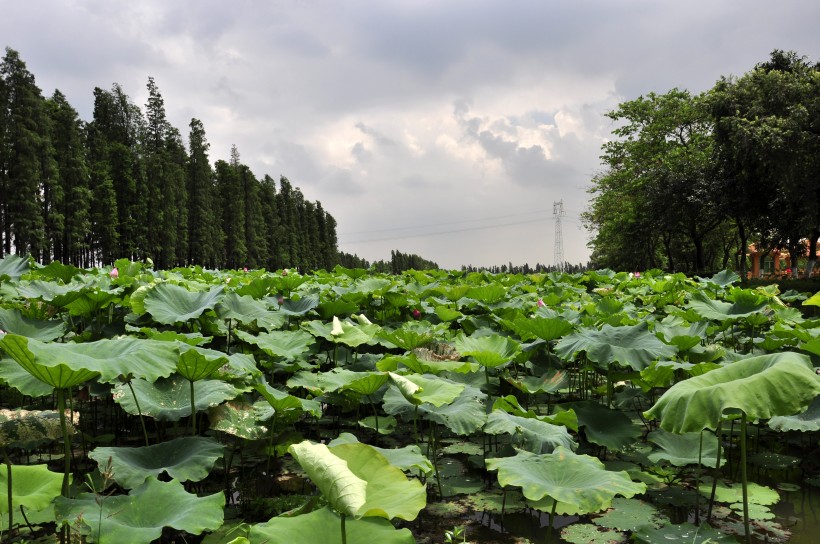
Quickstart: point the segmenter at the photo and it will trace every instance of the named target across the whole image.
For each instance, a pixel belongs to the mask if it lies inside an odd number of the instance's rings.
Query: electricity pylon
[[[559,271],[565,271],[565,266],[563,250],[562,225],[561,218],[566,215],[566,214],[563,208],[563,200],[553,203],[553,214],[555,222],[554,256],[554,264]]]

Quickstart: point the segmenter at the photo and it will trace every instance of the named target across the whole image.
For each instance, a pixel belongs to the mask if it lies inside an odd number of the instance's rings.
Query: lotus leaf
[[[196,381],[210,377],[217,370],[229,362],[228,355],[221,352],[196,346],[192,346],[182,343],[179,344],[180,356],[176,366],[177,373],[184,378],[192,381]]]
[[[60,495],[63,479],[63,474],[49,471],[47,465],[15,465],[11,467],[12,473],[12,506],[16,509],[21,506],[35,510],[42,510],[49,506],[54,499]],[[8,467],[0,464],[0,513],[8,513]]]
[[[260,380],[253,385],[253,388],[262,395],[279,416],[285,416],[289,418],[305,412],[319,418],[322,414],[321,404],[316,400],[300,398],[283,391],[279,390]]]
[[[324,445],[304,441],[291,446],[289,450],[335,510],[342,514],[356,518],[367,517],[400,518],[413,521],[426,503],[426,492],[421,483],[414,479],[408,480],[400,469],[394,466],[380,453],[371,446],[360,443],[341,444],[330,448]]]
[[[273,331],[265,333],[251,334],[237,329],[235,336],[253,345],[257,346],[269,355],[283,357],[289,359],[297,358],[304,355],[315,342],[315,338],[305,331]]]
[[[172,478],[181,482],[192,481],[199,481],[207,477],[214,464],[223,454],[223,446],[211,439],[195,436],[197,437],[181,437],[154,445],[135,448],[121,447],[98,447],[89,453],[89,457],[96,461],[101,471],[105,469],[110,458],[114,479],[123,487],[127,489],[135,488],[144,483],[147,478],[166,473]]]
[[[637,542],[648,544],[655,544],[659,542],[674,544],[737,544],[736,538],[723,534],[705,523],[699,526],[686,522],[680,524],[671,524],[656,528],[648,525],[640,528],[633,534],[633,539]]]
[[[750,482],[747,490],[749,504],[768,505],[773,505],[779,501],[780,497],[777,491],[765,486]],[[742,500],[742,488],[740,484],[732,485],[722,481],[718,481],[716,488],[715,500],[718,502],[729,503],[740,503]],[[698,489],[702,495],[707,497],[711,496],[712,486],[711,482],[699,485]]]
[[[772,417],[769,421],[769,426],[773,429],[779,431],[795,431],[810,432],[820,430],[820,396],[819,394],[804,412],[791,416],[778,416]]]
[[[628,366],[635,370],[640,371],[654,361],[661,359],[668,359],[677,353],[677,348],[664,343],[648,330],[648,323],[644,321],[637,325],[615,327],[605,324],[600,330],[584,327],[562,338],[555,346],[555,352],[560,358],[569,361],[579,352],[585,352],[588,359],[599,364],[604,370],[616,364]]]
[[[648,458],[655,463],[666,461],[675,466],[682,466],[694,464],[698,464],[700,455],[700,464],[714,468],[716,464],[719,444],[716,436],[712,433],[696,432],[677,434],[670,433],[663,430],[650,432],[647,439],[659,447],[649,454]],[[726,458],[721,458],[721,466],[726,463]]]
[[[190,382],[181,378],[172,377],[159,379],[154,383],[139,379],[131,381],[132,386],[138,398],[142,414],[166,421],[176,421],[191,414],[190,387]],[[201,411],[237,397],[241,391],[221,380],[206,379],[194,382],[196,410]],[[119,385],[114,388],[113,397],[128,414],[138,415],[140,412],[128,387],[124,385]]]
[[[608,530],[589,523],[575,523],[561,529],[561,535],[562,539],[572,544],[620,544],[626,542],[627,538],[625,534],[614,530]]]
[[[692,309],[700,316],[705,319],[723,322],[748,317],[764,309],[768,303],[765,298],[738,296],[735,302],[726,302],[711,299],[704,293],[699,290],[692,294],[692,298],[687,307]]]
[[[498,481],[503,486],[511,485],[521,487],[524,496],[528,499],[537,501],[547,497],[578,508],[580,512],[589,513],[596,512],[607,506],[617,494],[628,498],[646,491],[646,486],[641,483],[634,483],[625,472],[608,472],[598,459],[587,455],[577,455],[560,445],[551,454],[535,454],[521,450],[514,457],[486,459],[487,470],[498,470]]]
[[[739,282],[741,278],[736,272],[725,270],[717,273],[710,278],[702,278],[698,277],[697,280],[700,283],[715,286],[721,288],[728,287],[735,283]]]
[[[307,514],[291,517],[276,517],[265,523],[252,526],[247,538],[251,544],[342,544],[339,516],[326,507]],[[380,518],[349,519],[345,525],[348,543],[361,543],[372,542],[382,544],[414,544],[415,540],[410,530],[405,528],[398,530],[388,521]]]
[[[463,356],[471,356],[477,363],[489,368],[494,368],[508,363],[516,357],[521,349],[520,344],[511,338],[495,334],[484,336],[467,336],[461,334],[455,338],[455,349]]]
[[[11,308],[0,308],[0,328],[7,333],[15,334],[43,341],[52,341],[64,335],[66,331],[65,323],[61,321],[33,319],[23,315],[19,310]]]
[[[49,395],[54,391],[54,387],[42,381],[34,376],[10,358],[0,358],[0,379],[6,382],[9,386],[13,387],[25,395],[33,397],[39,397]]]
[[[217,315],[222,319],[231,319],[243,324],[248,325],[255,323],[259,327],[270,331],[281,327],[285,322],[285,316],[280,312],[276,312],[271,310],[263,303],[248,295],[243,296],[234,292],[232,293],[227,293],[218,303],[215,308]]]
[[[230,401],[208,410],[209,421],[211,429],[219,431],[248,440],[258,440],[267,436],[268,428],[260,423],[268,418],[261,416],[255,405],[242,402]],[[269,405],[267,410],[271,411]]]
[[[638,441],[642,433],[642,428],[636,424],[622,411],[611,409],[595,401],[580,401],[559,405],[563,409],[572,409],[577,416],[579,427],[583,427],[586,437],[591,442],[615,450],[620,450]]]
[[[283,315],[290,316],[303,316],[315,308],[319,305],[319,298],[314,296],[306,296],[298,299],[288,299],[284,300],[283,304],[279,306],[279,310]]]
[[[408,351],[427,345],[434,341],[435,337],[430,331],[420,331],[405,327],[390,331],[382,329],[378,334],[379,338],[387,342],[387,348],[397,347],[402,349]]]
[[[46,343],[7,333],[0,341],[0,346],[22,366],[33,375],[55,387],[69,387],[69,385],[57,385],[44,379],[48,376],[55,377],[61,373],[57,369],[62,367],[63,379],[67,378],[66,371],[74,371],[70,385],[76,385],[99,375],[102,381],[114,382],[121,376],[129,375],[150,381],[154,381],[160,377],[168,377],[174,372],[179,356],[177,345],[169,342],[132,338],[107,339],[84,343]]]
[[[517,379],[507,376],[506,380],[512,385],[523,392],[533,395],[540,393],[552,393],[566,386],[569,380],[569,375],[567,371],[561,370],[556,370],[537,376],[527,376]]]
[[[536,454],[552,452],[556,447],[561,446],[571,450],[576,449],[577,445],[568,432],[567,427],[554,425],[532,418],[525,418],[509,414],[502,410],[494,410],[488,417],[487,422],[484,427],[485,432],[491,434],[499,434],[504,433],[512,435],[514,446]]]
[[[23,275],[29,272],[30,268],[29,260],[13,254],[8,254],[0,260],[0,278],[6,277],[13,281],[18,281],[21,277]]]
[[[422,454],[418,445],[409,445],[402,448],[382,448],[371,446],[380,453],[393,465],[404,471],[408,471],[416,469],[426,474],[433,472],[433,466],[429,459]],[[359,443],[358,437],[350,433],[342,433],[327,445],[331,448],[339,444],[354,443]]]
[[[157,323],[170,324],[183,322],[200,317],[205,311],[213,309],[222,297],[224,289],[221,285],[216,286],[207,291],[199,292],[192,292],[180,286],[166,282],[157,284],[146,293],[143,301],[145,309]]]
[[[649,419],[659,419],[661,428],[674,433],[699,431],[705,428],[715,430],[726,409],[742,410],[751,419],[767,419],[777,415],[792,415],[804,410],[820,392],[820,378],[814,372],[806,356],[792,352],[785,352],[751,357],[739,360],[705,374],[687,379],[676,384],[667,391],[645,415]]]
[[[428,403],[437,408],[453,402],[465,389],[466,385],[432,375],[424,375],[412,374],[404,376],[389,372],[390,379],[403,396],[412,404],[417,405]]]
[[[629,499],[617,497],[612,500],[611,509],[592,520],[596,525],[612,529],[634,531],[644,526],[660,527],[670,521],[664,516],[652,505],[637,499]]]
[[[125,542],[137,544],[154,542],[160,538],[164,526],[194,534],[215,530],[223,523],[225,498],[222,492],[202,497],[198,497],[185,491],[179,481],[161,482],[151,478],[127,495],[110,496],[101,501],[97,495],[85,492],[74,499],[58,498],[55,508],[57,520],[72,526],[86,524],[90,530],[90,539],[94,542]]]

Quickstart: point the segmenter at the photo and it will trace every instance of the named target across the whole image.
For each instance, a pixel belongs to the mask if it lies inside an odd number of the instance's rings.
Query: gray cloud
[[[818,59],[816,21],[820,19],[820,3],[796,2],[771,7],[769,0],[717,3],[703,0],[674,4],[643,0],[573,2],[454,0],[446,2],[353,0],[349,2],[282,0],[116,2],[91,0],[82,2],[9,2],[0,21],[0,35],[21,54],[47,96],[58,87],[86,120],[91,117],[94,86],[108,88],[116,81],[141,106],[145,104],[147,76],[154,77],[163,95],[169,120],[185,135],[191,116],[204,122],[213,159],[227,159],[232,143],[259,177],[286,175],[311,200],[319,199],[338,222],[341,249],[375,260],[388,257],[390,249],[414,252],[448,266],[552,261],[552,203],[562,199],[568,214],[563,228],[565,255],[573,263],[587,259],[586,236],[577,218],[586,205],[589,180],[600,169],[599,150],[613,128],[603,114],[624,100],[681,86],[697,93],[708,88],[722,75],[741,75],[779,47]]]

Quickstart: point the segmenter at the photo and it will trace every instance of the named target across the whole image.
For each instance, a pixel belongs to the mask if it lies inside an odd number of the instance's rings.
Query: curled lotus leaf
[[[209,438],[195,436],[193,437],[181,437],[154,445],[133,448],[129,447],[99,447],[89,453],[89,456],[97,462],[101,471],[107,466],[110,459],[113,478],[126,489],[138,487],[148,478],[158,476],[164,473],[181,482],[192,481],[199,481],[207,477],[214,464],[223,454],[223,446]]]
[[[661,428],[670,432],[679,433],[699,431],[706,428],[715,430],[726,411],[732,409],[743,411],[750,419],[766,419],[780,415],[793,415],[805,410],[820,392],[820,376],[816,375],[807,356],[793,352],[784,352],[751,357],[739,360],[717,369],[679,382],[666,391],[650,410],[643,414],[649,419],[659,419]]]
[[[198,318],[207,310],[212,310],[221,299],[223,295],[224,287],[220,285],[214,287],[207,291],[199,292],[192,292],[181,286],[166,282],[157,284],[145,294],[143,302],[145,309],[157,323],[170,325]]]
[[[128,413],[134,415],[141,413],[162,421],[177,421],[184,417],[191,415],[190,382],[178,376],[163,378],[153,383],[143,380],[133,380],[131,384],[139,402],[139,409],[129,388],[125,384],[114,387],[113,398]],[[223,381],[214,379],[205,379],[193,382],[196,411],[201,411],[218,405],[225,401],[235,399],[242,391]]]
[[[49,471],[47,465],[14,465],[11,467],[12,473],[12,507],[18,509],[22,506],[32,510],[41,510],[47,507],[55,498],[61,494],[63,475]],[[8,513],[8,465],[0,465],[0,513]]]
[[[357,518],[367,517],[400,518],[413,521],[426,504],[426,494],[424,486],[416,479],[407,479],[401,470],[393,465],[379,452],[369,445],[360,443],[346,443],[331,447],[305,441],[290,446],[289,450],[335,510],[342,514]]]
[[[645,321],[633,326],[620,326],[616,327],[606,324],[599,329],[584,327],[575,332],[564,337],[556,343],[555,352],[560,358],[569,361],[579,352],[585,352],[588,359],[605,368],[615,365],[627,366],[637,371],[641,371],[654,361],[668,359],[677,354],[677,348],[660,341],[648,328],[648,323]]]

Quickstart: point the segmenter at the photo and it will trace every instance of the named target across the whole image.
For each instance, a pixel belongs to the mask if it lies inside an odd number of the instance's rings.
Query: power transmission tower
[[[566,267],[565,266],[563,250],[562,225],[561,218],[566,215],[566,213],[563,208],[563,200],[553,203],[553,214],[555,222],[554,258],[554,264],[559,271],[564,271]]]

